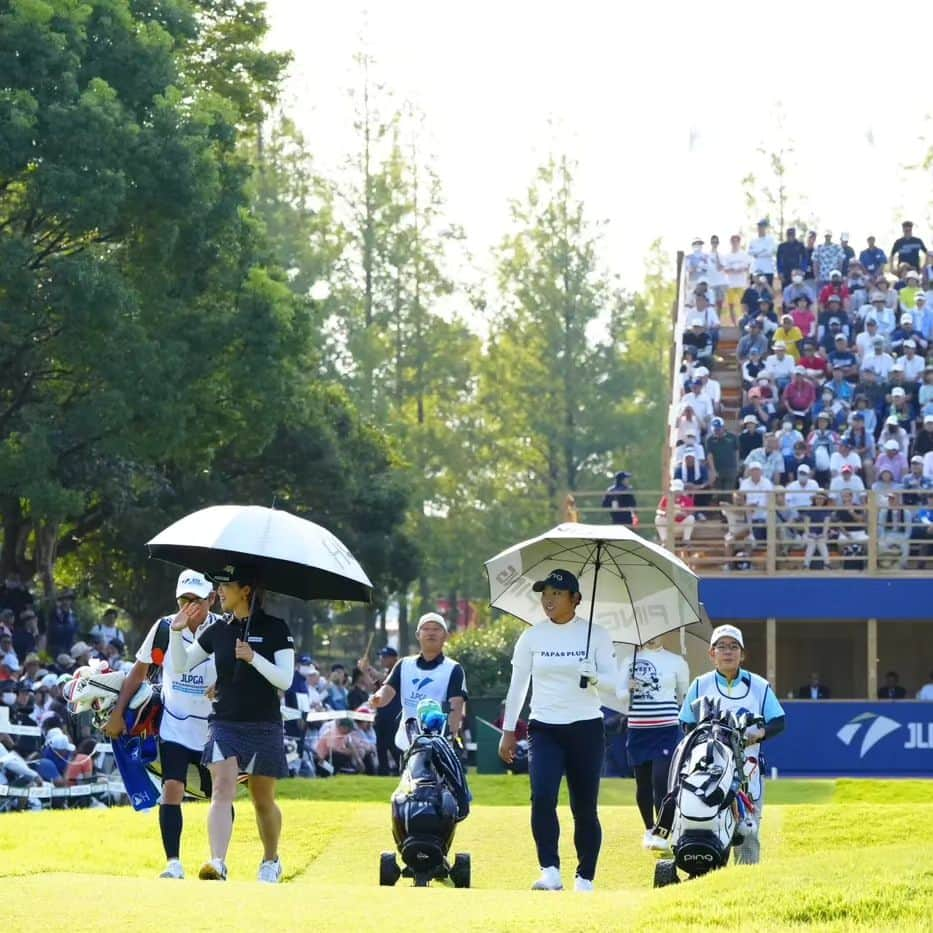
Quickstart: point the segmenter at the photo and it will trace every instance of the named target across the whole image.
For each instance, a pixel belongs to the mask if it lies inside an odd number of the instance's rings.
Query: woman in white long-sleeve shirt
[[[258,880],[274,884],[282,878],[282,866],[277,854],[282,821],[275,799],[276,780],[287,775],[279,693],[291,685],[294,672],[294,642],[286,622],[263,612],[256,589],[256,576],[249,568],[226,567],[224,573],[209,577],[217,585],[224,617],[203,631],[187,649],[181,635],[188,622],[184,609],[173,619],[170,646],[173,667],[180,671],[189,670],[213,654],[217,673],[213,711],[209,721],[208,736],[202,759],[212,775],[212,796],[207,825],[212,858],[200,869],[199,878],[206,880],[226,880],[225,858],[232,833],[232,808],[240,769],[249,774],[249,789],[264,850]]]
[[[678,715],[690,683],[688,664],[681,656],[666,650],[659,638],[644,643],[634,654],[623,659],[620,668],[620,698],[628,707],[626,745],[629,764],[633,767],[636,783],[636,802],[645,827],[643,844],[646,848],[664,850],[669,847],[667,841],[651,832],[666,792],[671,757],[682,735]]]
[[[546,619],[522,633],[513,650],[511,682],[506,700],[499,756],[510,765],[516,750],[515,728],[528,688],[532,684],[531,711],[529,722],[529,768],[532,796],[531,826],[542,874],[532,887],[538,890],[562,890],[558,844],[560,830],[556,809],[561,779],[566,776],[574,822],[574,842],[577,854],[575,890],[591,892],[602,836],[597,810],[598,793],[604,753],[604,736],[599,687],[615,699],[617,668],[612,640],[606,628],[593,624],[587,653],[587,621],[575,615],[581,599],[577,578],[567,570],[553,570],[546,579],[534,583],[533,589],[540,594]]]

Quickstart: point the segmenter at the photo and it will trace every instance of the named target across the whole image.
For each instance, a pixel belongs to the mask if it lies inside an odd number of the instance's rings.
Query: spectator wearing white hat
[[[787,484],[785,491],[785,505],[795,520],[800,520],[802,516],[800,510],[809,508],[812,503],[814,493],[821,488],[813,478],[811,468],[805,463],[799,466],[797,470],[797,478]]]
[[[861,341],[864,350],[860,365],[860,373],[870,369],[880,382],[887,380],[891,369],[895,363],[893,356],[885,350],[885,339],[880,333],[871,334],[867,333],[860,334],[857,341],[866,336],[870,339]],[[877,331],[877,322],[872,319],[874,323],[872,329]]]
[[[933,340],[933,290],[932,290],[917,296],[917,308],[914,314],[914,327],[928,343]]]
[[[774,352],[768,356],[765,362],[765,370],[777,386],[779,392],[783,392],[793,376],[796,363],[794,358],[787,351],[787,345],[782,341],[775,341],[772,348]]]
[[[894,483],[899,484],[909,468],[906,457],[901,450],[897,440],[889,437],[882,445],[882,451],[875,460],[875,472],[880,478],[883,471],[889,471]]]
[[[724,709],[738,713],[744,711],[763,720],[764,726],[750,726],[746,733],[745,757],[747,765],[749,795],[756,809],[747,814],[741,825],[744,841],[733,849],[735,862],[741,864],[757,864],[760,859],[759,831],[764,802],[764,774],[760,757],[760,743],[777,735],[785,728],[785,712],[767,680],[742,668],[745,658],[743,633],[737,626],[727,624],[716,627],[711,635],[709,656],[714,666],[713,670],[696,678],[689,688],[680,713],[680,722],[689,731],[697,722],[694,702],[705,696],[716,698]]]
[[[792,315],[788,312],[781,315],[779,325],[772,335],[773,344],[783,343],[787,351],[787,355],[791,357],[796,365],[799,355],[799,344],[803,339],[804,335],[794,322]]]
[[[852,438],[847,434],[842,434],[839,439],[837,450],[830,455],[830,473],[832,478],[838,476],[844,466],[849,465],[855,473],[860,473],[862,469],[861,457],[853,448]]]
[[[689,329],[683,334],[683,348],[692,348],[699,362],[708,361],[713,355],[713,342],[711,334],[705,329],[703,318],[695,315],[689,319]]]
[[[730,238],[730,251],[721,255],[721,262],[723,274],[726,280],[726,293],[725,306],[730,316],[731,324],[735,326],[741,311],[741,302],[751,274],[752,258],[748,253],[741,249],[741,237],[733,234]]]
[[[762,218],[757,225],[757,236],[749,242],[748,252],[753,258],[752,269],[753,275],[761,275],[765,277],[769,286],[773,285],[773,280],[776,270],[776,261],[777,245],[775,239],[770,233],[770,224],[767,218]]]
[[[903,352],[896,362],[903,367],[905,381],[912,382],[919,382],[922,378],[925,368],[925,360],[917,354],[917,343],[912,339],[906,339],[901,345]]]
[[[914,298],[915,305],[913,309],[903,311],[901,317],[902,321],[910,319],[912,323],[913,330],[922,336],[929,340],[929,335],[925,333],[924,325],[927,315],[929,300],[926,292],[922,291],[918,291]]]
[[[883,450],[885,442],[892,440],[896,440],[898,444],[898,448],[905,457],[908,452],[910,440],[908,433],[901,425],[901,421],[897,414],[890,414],[885,418],[877,440],[877,446]]]
[[[680,403],[680,412],[677,417],[676,428],[676,439],[678,443],[686,443],[690,436],[698,438],[703,434],[703,426],[700,419],[692,405],[688,402],[687,404]]]
[[[890,335],[892,352],[898,355],[902,355],[904,341],[912,340],[919,355],[924,355],[928,348],[928,342],[915,328],[911,314],[904,313],[901,317],[899,324]]]
[[[401,698],[402,710],[395,740],[399,749],[404,750],[410,746],[407,730],[407,721],[417,718],[417,704],[424,699],[433,699],[440,703],[448,715],[448,723],[451,736],[456,738],[462,722],[467,695],[466,678],[462,665],[443,654],[443,650],[448,634],[447,622],[438,612],[427,612],[419,618],[416,628],[416,638],[421,649],[420,653],[402,658],[397,662],[383,685],[373,694],[368,705],[375,709],[389,704],[397,696]]]
[[[923,467],[924,457],[915,453],[910,459],[908,472],[904,477],[901,484],[904,491],[903,496],[904,506],[913,507],[924,504],[926,498],[926,493],[933,488],[933,479],[923,476]]]
[[[753,528],[753,536],[758,541],[766,541],[766,525],[768,504],[774,489],[773,483],[763,475],[761,463],[752,461],[748,467],[748,475],[742,478],[739,485],[739,490],[745,493],[747,506],[751,507],[751,520]]]
[[[674,523],[673,528],[675,546],[679,540],[685,545],[690,543],[695,523],[695,501],[691,496],[685,493],[685,482],[680,479],[671,479],[670,486],[672,505],[667,495],[662,496],[657,507],[655,517],[655,524],[658,535],[662,543],[666,543],[669,520],[672,514]]]
[[[712,400],[702,392],[702,384],[701,380],[695,380],[688,391],[681,397],[680,405],[681,413],[690,408],[696,416],[702,432],[705,433],[714,414]]]
[[[721,386],[718,381],[710,377],[710,370],[705,366],[701,365],[694,369],[694,393],[706,396],[711,402],[713,414],[717,415],[721,414]],[[696,382],[700,382],[700,387],[697,391]]]
[[[738,459],[742,463],[750,452],[756,448],[763,446],[762,433],[758,430],[760,425],[759,419],[755,414],[749,413],[742,416],[742,430],[738,437]]]

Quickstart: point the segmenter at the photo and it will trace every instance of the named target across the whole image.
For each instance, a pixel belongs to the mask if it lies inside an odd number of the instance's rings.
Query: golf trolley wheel
[[[456,888],[469,888],[471,883],[471,861],[469,853],[458,853],[455,857],[454,863],[450,871],[450,878]]]
[[[380,886],[394,886],[401,875],[401,871],[398,866],[396,861],[395,854],[391,852],[385,852],[380,855],[379,878],[379,882]]]
[[[660,859],[655,863],[653,887],[658,888],[674,884],[679,883],[679,879],[677,875],[675,861],[672,859]]]

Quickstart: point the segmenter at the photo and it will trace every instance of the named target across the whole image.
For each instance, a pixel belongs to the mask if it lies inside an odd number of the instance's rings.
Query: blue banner
[[[786,714],[786,729],[782,734],[766,743],[763,748],[767,768],[776,767],[781,776],[811,775],[818,776],[894,776],[933,777],[933,703],[905,701],[782,701]]]

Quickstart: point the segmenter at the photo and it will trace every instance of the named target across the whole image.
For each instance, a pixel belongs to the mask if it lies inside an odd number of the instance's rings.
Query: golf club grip
[[[581,689],[587,688],[589,681],[587,677],[581,674],[579,685]]]

